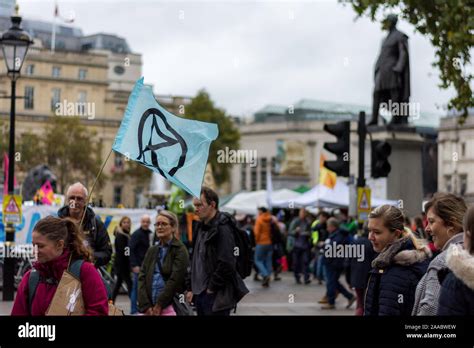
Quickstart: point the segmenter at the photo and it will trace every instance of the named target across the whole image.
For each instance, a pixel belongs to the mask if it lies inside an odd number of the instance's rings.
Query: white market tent
[[[257,215],[257,207],[268,207],[267,202],[267,190],[257,190],[259,191],[247,192],[241,192],[236,195],[228,202],[219,209],[231,213],[254,215]],[[271,197],[272,202],[275,201],[293,201],[300,197],[303,194],[287,189],[280,189],[272,192]]]
[[[320,207],[349,207],[349,186],[341,180],[337,180],[335,187],[331,189],[327,186],[318,184],[309,191],[294,199],[278,200],[273,200],[273,205],[276,207],[286,207],[290,204],[295,207],[305,207],[309,206]],[[379,206],[385,204],[396,205],[398,201],[382,199],[376,197],[372,197],[371,202],[372,207]]]

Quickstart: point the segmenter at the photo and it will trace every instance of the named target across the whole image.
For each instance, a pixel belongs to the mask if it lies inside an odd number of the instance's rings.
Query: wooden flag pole
[[[92,194],[92,193],[101,174],[109,158],[113,151],[112,147],[104,162],[103,163],[99,172],[95,179],[91,189],[89,190],[89,194],[87,198],[83,214],[80,222],[79,227],[82,228],[82,224],[85,216],[86,210],[91,198]]]

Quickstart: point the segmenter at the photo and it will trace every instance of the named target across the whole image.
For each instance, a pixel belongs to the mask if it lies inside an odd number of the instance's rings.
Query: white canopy
[[[257,207],[268,207],[267,200],[267,190],[258,190],[258,191],[238,193],[228,202],[220,208],[220,210],[232,213],[242,214],[257,215]],[[294,201],[302,194],[288,189],[280,189],[272,192],[271,197],[272,202],[277,201]]]
[[[312,206],[319,207],[349,207],[349,186],[341,180],[338,179],[334,188],[330,188],[324,185],[317,185],[296,199],[276,200],[273,203],[274,206],[283,207],[294,206],[295,208],[300,207]],[[372,196],[371,201],[372,208],[378,206],[385,204],[396,205],[398,201],[382,199]]]

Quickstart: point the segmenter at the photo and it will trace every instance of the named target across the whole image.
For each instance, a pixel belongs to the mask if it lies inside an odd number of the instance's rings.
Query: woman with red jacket
[[[80,278],[82,294],[85,310],[85,315],[108,315],[108,301],[106,288],[98,272],[91,262],[92,252],[84,243],[84,238],[72,221],[67,219],[60,219],[52,216],[48,216],[37,223],[32,234],[32,241],[37,253],[37,261],[32,266],[39,272],[40,278],[35,294],[29,305],[29,281],[31,270],[24,275],[19,286],[11,314],[15,316],[44,316],[52,300],[63,273],[67,268],[71,260],[84,259],[80,271]]]

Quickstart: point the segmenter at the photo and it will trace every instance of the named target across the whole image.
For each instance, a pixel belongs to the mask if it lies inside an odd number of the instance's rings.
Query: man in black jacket
[[[327,230],[329,233],[329,243],[324,246],[324,260],[326,268],[327,283],[326,283],[328,303],[324,304],[321,309],[330,310],[335,308],[336,291],[339,291],[342,295],[348,299],[347,309],[349,309],[356,299],[356,297],[343,286],[339,281],[340,275],[342,274],[344,266],[344,259],[347,255],[344,251],[342,256],[337,252],[338,246],[343,246],[351,243],[349,232],[343,229],[339,229],[339,222],[336,218],[332,217],[327,220]]]
[[[136,314],[138,311],[138,277],[145,255],[148,250],[150,246],[150,235],[151,231],[149,227],[150,227],[151,221],[150,216],[146,215],[142,215],[140,222],[140,227],[131,235],[130,244],[130,264],[132,269],[133,275],[133,279],[132,290],[130,295],[131,301],[131,314]]]
[[[82,231],[84,232],[87,242],[93,251],[94,263],[96,267],[99,267],[108,264],[112,255],[112,248],[109,236],[105,227],[100,218],[96,216],[92,209],[86,205],[88,194],[86,187],[78,182],[69,187],[66,193],[66,199],[67,205],[58,210],[58,217],[63,218],[68,217],[74,221],[79,225],[82,219]],[[85,213],[84,219],[83,219],[84,211]]]
[[[200,221],[197,225],[193,239],[193,249],[191,263],[190,281],[188,281],[188,292],[186,296],[189,303],[194,299],[198,315],[229,315],[231,309],[235,308],[236,304],[248,291],[236,269],[235,244],[231,218],[217,210],[219,201],[217,194],[209,188],[202,187],[200,199],[194,198],[193,203]]]

